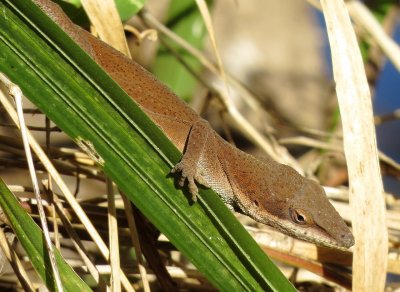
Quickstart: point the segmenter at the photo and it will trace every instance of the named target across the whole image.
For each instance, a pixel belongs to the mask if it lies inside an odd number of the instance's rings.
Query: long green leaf
[[[0,180],[0,204],[20,242],[24,248],[33,266],[47,286],[51,291],[55,291],[55,281],[53,275],[50,261],[47,255],[47,251],[45,247],[44,236],[41,230],[21,206],[18,201],[5,184],[1,178]],[[90,289],[65,261],[60,254],[59,251],[55,249],[55,254],[56,262],[58,266],[63,286],[66,291],[91,291]]]
[[[80,0],[52,0],[56,3],[62,7],[65,12],[73,21],[75,23],[86,26],[90,24],[90,22],[83,8]],[[138,11],[144,6],[145,0],[115,0],[116,7],[118,11],[120,17],[122,21],[125,21],[137,14]]]
[[[151,222],[157,226],[184,255],[219,289],[227,291],[245,290],[250,291],[272,290],[279,291],[293,291],[293,287],[267,257],[217,196],[210,190],[201,190],[199,202],[191,205],[187,195],[175,188],[173,177],[167,177],[171,166],[181,158],[179,152],[121,88],[83,51],[31,1],[23,0],[0,0],[0,69],[22,88],[24,94],[78,144],[86,146],[106,172]]]
[[[166,21],[166,25],[176,34],[184,39],[194,47],[200,50],[203,48],[206,31],[204,22],[195,1],[189,0],[172,0],[170,4],[168,15]],[[155,61],[152,67],[152,71],[155,75],[184,100],[190,100],[198,84],[198,80],[188,70],[167,48],[165,45],[161,44]],[[161,37],[165,44],[176,51],[181,59],[195,72],[199,74],[202,68],[200,62],[186,51],[171,41],[161,35]],[[213,1],[207,1],[210,7]]]

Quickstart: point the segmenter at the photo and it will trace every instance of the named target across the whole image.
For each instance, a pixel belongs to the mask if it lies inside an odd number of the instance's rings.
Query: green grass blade
[[[90,22],[83,8],[80,0],[52,0],[56,3],[61,6],[64,11],[74,23],[87,26],[91,23]],[[144,6],[146,0],[114,0],[120,17],[122,21],[125,21],[136,15],[139,10]]]
[[[51,263],[48,257],[43,232],[21,206],[16,198],[7,187],[4,182],[0,178],[0,205],[5,214],[6,214],[10,224],[20,242],[27,254],[33,266],[51,292],[56,290],[55,280],[52,273]],[[57,249],[54,249],[56,261],[65,291],[91,291],[91,290],[64,260]]]
[[[107,74],[61,30],[31,2],[26,0],[13,1],[1,0],[0,37],[0,70],[6,74],[23,90],[24,94],[77,143],[86,146],[106,172],[150,221],[162,231],[179,250],[220,290],[231,291],[262,291],[266,290],[285,291],[293,291],[293,287],[262,251],[222,202],[212,190],[200,191],[200,203],[192,204],[186,195],[175,188],[173,177],[168,176],[171,166],[179,160],[181,155],[165,136]]]
[[[166,21],[167,27],[194,47],[200,50],[203,48],[206,34],[205,24],[199,11],[195,1],[189,0],[172,0],[170,4],[168,15]],[[198,80],[188,70],[169,50],[165,45],[161,44],[156,58],[152,68],[153,73],[179,96],[183,99],[187,101],[191,99],[195,90],[198,85]],[[177,52],[182,59],[195,73],[200,74],[202,67],[200,62],[186,51],[171,41],[161,35],[162,40],[171,48]],[[214,1],[207,1],[209,8]]]

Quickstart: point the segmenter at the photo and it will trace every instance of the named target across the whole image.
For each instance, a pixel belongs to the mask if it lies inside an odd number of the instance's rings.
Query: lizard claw
[[[198,181],[196,175],[196,170],[192,168],[194,167],[189,166],[183,161],[182,161],[177,164],[171,169],[171,173],[175,173],[180,172],[181,176],[178,183],[182,187],[184,186],[186,181],[187,181],[189,191],[192,196],[192,200],[195,202],[197,201],[198,189],[197,184],[196,186],[196,181]]]

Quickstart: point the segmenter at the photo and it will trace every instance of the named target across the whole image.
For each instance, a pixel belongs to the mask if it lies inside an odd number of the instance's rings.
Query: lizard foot
[[[196,186],[196,181],[200,181],[197,179],[196,173],[196,169],[190,165],[188,165],[183,159],[182,161],[178,163],[171,169],[171,173],[175,173],[180,172],[181,174],[180,178],[178,182],[181,187],[183,187],[184,186],[186,181],[187,181],[189,191],[192,196],[193,203],[197,201],[198,189],[197,184]],[[201,179],[200,179],[201,182],[203,180]]]

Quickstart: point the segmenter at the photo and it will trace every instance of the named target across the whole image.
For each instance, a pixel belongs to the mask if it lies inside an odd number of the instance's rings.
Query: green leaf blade
[[[15,197],[7,187],[4,182],[0,178],[0,205],[9,220],[10,224],[31,261],[32,265],[41,277],[46,285],[51,291],[55,291],[55,283],[50,262],[48,258],[44,240],[44,236],[41,230],[21,206]],[[58,250],[54,248],[56,261],[60,274],[61,280],[66,291],[76,292],[77,291],[91,291],[90,289],[64,260]]]
[[[200,192],[199,203],[191,205],[189,199],[179,190],[175,189],[174,178],[168,176],[171,166],[179,161],[181,155],[160,130],[103,70],[45,15],[29,1],[9,1],[1,0],[0,5],[4,17],[0,19],[0,61],[0,69],[22,88],[24,94],[77,143],[88,145],[93,155],[97,157],[105,172],[116,182],[119,187],[153,224],[157,226],[186,257],[219,289],[227,291],[245,290],[250,291],[274,290],[279,291],[292,291],[293,287],[271,262],[216,195],[210,190]]]

